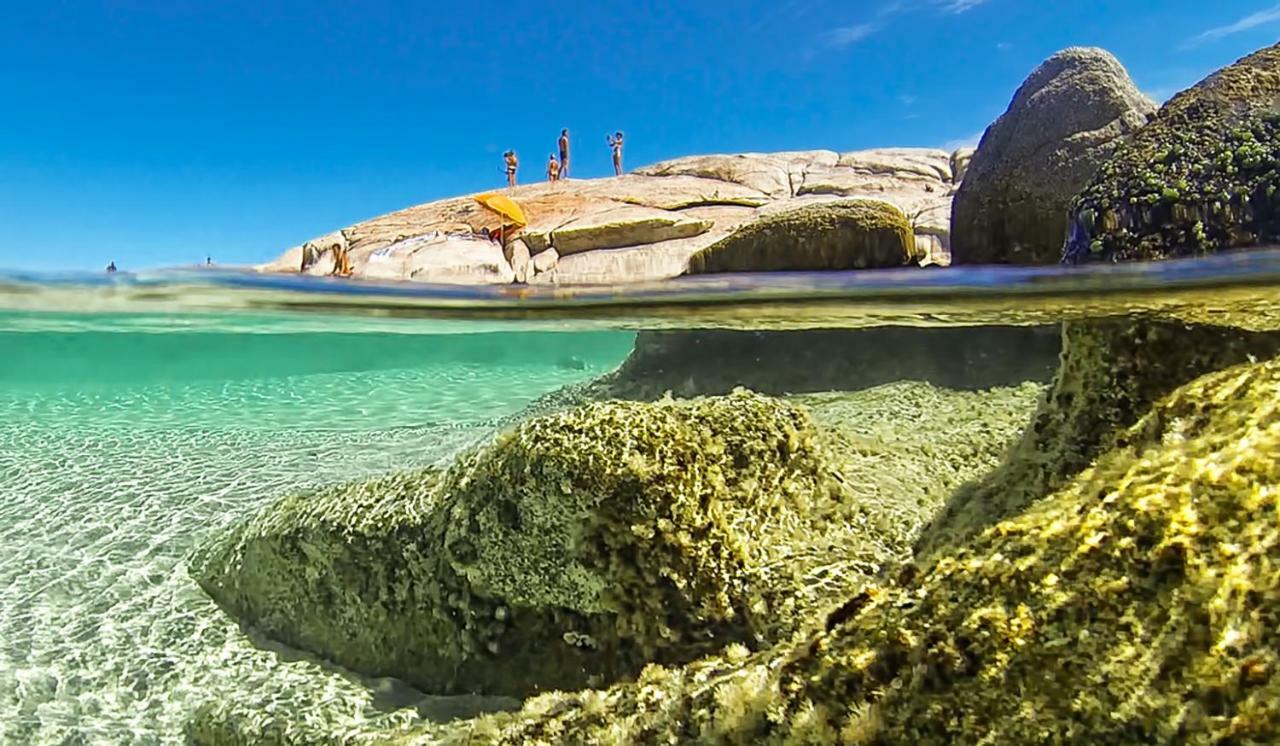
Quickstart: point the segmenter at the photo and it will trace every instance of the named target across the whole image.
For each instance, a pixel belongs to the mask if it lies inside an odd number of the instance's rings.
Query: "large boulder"
[[[1006,113],[988,128],[972,158],[954,202],[951,219],[952,261],[958,264],[992,263],[1045,264],[1059,261],[1072,199],[1128,134],[1144,125],[1156,106],[1137,89],[1120,63],[1102,49],[1071,48],[1054,55],[1037,68],[1017,91]]]
[[[902,266],[915,255],[913,228],[900,209],[888,203],[871,200],[849,200],[807,206],[770,215],[744,226],[726,238],[695,254],[689,261],[689,274],[800,270],[840,270]]]
[[[773,620],[790,629],[796,626],[787,620],[804,619],[799,630],[821,628],[828,612],[906,556],[911,536],[955,486],[981,476],[995,466],[1033,408],[1041,387],[1034,385],[970,392],[949,391],[918,382],[902,382],[858,392],[827,392],[788,399],[806,409],[815,426],[819,444],[838,481],[855,487],[850,500],[797,517],[796,531],[772,541],[773,560],[759,567],[765,578],[780,573],[782,581],[773,583],[797,602],[790,611],[785,601],[769,605]],[[341,733],[343,743],[438,743],[438,727],[427,724],[398,741],[395,723],[403,722],[407,710],[351,724],[349,702],[318,703],[273,699],[266,707],[259,696],[208,701],[189,719],[188,738],[194,744],[333,743]],[[465,706],[505,709],[504,702],[470,697],[432,698],[413,709],[430,720],[468,716],[459,709]],[[561,738],[557,741],[584,742],[667,743],[667,733],[613,740]],[[477,744],[485,740],[468,722],[460,727]],[[765,635],[770,640],[791,640],[794,634],[783,629]],[[736,660],[749,647],[730,643],[728,654]],[[589,691],[550,695],[570,700],[594,695]]]
[[[1062,359],[1052,384],[1022,436],[1004,464],[988,478],[957,490],[917,540],[917,556],[926,557],[954,546],[1002,520],[1019,514],[1035,501],[1073,479],[1101,454],[1114,447],[1122,433],[1150,410],[1157,400],[1197,377],[1252,360],[1272,358],[1280,352],[1280,333],[1254,332],[1209,325],[1193,325],[1154,316],[1067,322],[1064,326]]]
[[[526,702],[521,710],[422,731],[422,742],[455,744],[587,743],[751,743],[947,744],[1006,743],[1276,743],[1280,736],[1280,576],[1280,539],[1275,528],[1280,503],[1280,361],[1238,366],[1191,382],[1161,400],[1088,470],[1025,511],[928,564],[906,566],[877,586],[848,595],[813,633],[756,654],[737,646],[684,667],[649,667],[639,679],[599,691],[549,693]]]
[[[1168,102],[1153,120],[1107,162],[1078,197],[1063,259],[1077,262],[1180,257],[1280,240],[1280,77],[1280,48],[1279,44],[1257,52],[1221,70]]]
[[[545,689],[575,689],[637,674],[647,662],[682,662],[735,641],[753,646],[771,637],[804,587],[805,561],[784,562],[775,554],[799,537],[823,535],[810,521],[823,521],[837,489],[815,443],[813,427],[802,409],[746,392],[727,397],[680,402],[595,404],[528,421],[447,470],[403,474],[291,496],[199,550],[191,571],[202,587],[228,611],[271,637],[363,673],[399,677],[430,693],[469,692],[518,696]]]

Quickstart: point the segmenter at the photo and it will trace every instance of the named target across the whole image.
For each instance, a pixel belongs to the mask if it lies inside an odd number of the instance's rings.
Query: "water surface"
[[[1274,317],[1280,284],[1280,252],[1253,252],[1197,261],[1085,269],[989,269],[713,277],[633,288],[449,288],[206,272],[63,276],[0,275],[0,743],[174,743],[194,703],[223,696],[294,707],[323,702],[344,712],[350,723],[404,716],[391,713],[414,695],[389,683],[362,680],[254,639],[214,605],[186,574],[185,558],[198,542],[296,489],[448,461],[456,452],[489,436],[538,397],[611,371],[628,355],[637,328],[792,329],[1042,323],[1157,310],[1180,317],[1233,323]]]

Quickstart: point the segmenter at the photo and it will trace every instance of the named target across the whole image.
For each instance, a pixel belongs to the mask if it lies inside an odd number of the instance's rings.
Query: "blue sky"
[[[9,3],[0,26],[0,97],[7,103],[0,130],[0,267],[31,269],[101,268],[109,259],[130,268],[202,261],[207,254],[224,263],[263,261],[316,234],[412,204],[501,185],[501,151],[514,147],[522,157],[524,181],[537,178],[562,126],[575,133],[575,176],[604,176],[610,169],[605,134],[621,128],[628,134],[627,167],[689,153],[950,145],[973,139],[1006,107],[1017,85],[1046,56],[1069,45],[1100,45],[1118,54],[1142,89],[1160,100],[1280,36],[1280,7],[1275,0],[1142,0],[1045,3],[1028,0],[662,0],[647,2],[470,3],[193,0],[82,2]]]

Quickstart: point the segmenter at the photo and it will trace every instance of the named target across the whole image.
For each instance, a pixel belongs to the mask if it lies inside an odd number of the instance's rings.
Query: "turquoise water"
[[[253,641],[212,604],[186,574],[184,558],[198,540],[260,509],[285,492],[302,487],[445,461],[544,393],[607,372],[629,352],[633,335],[626,333],[347,334],[337,333],[242,334],[193,332],[63,331],[0,334],[0,713],[0,743],[173,743],[195,698],[252,692],[264,702],[305,703],[344,697],[356,721],[385,715],[373,688],[303,660],[288,662]]]
[[[852,273],[713,278],[652,288],[515,291],[301,281],[211,274],[62,278],[0,277],[0,744],[156,744],[177,742],[194,703],[225,697],[265,711],[339,710],[351,727],[419,714],[442,718],[511,702],[427,698],[396,682],[367,680],[257,638],[216,607],[187,575],[186,560],[198,542],[298,489],[445,462],[505,426],[540,397],[613,371],[630,353],[638,328],[794,329],[1053,322],[1159,308],[1172,313],[1276,314],[1280,254],[1261,253],[1133,269]]]

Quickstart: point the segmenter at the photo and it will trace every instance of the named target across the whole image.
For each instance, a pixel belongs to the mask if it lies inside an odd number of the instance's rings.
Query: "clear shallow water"
[[[1280,255],[1262,253],[1145,268],[875,272],[702,279],[650,288],[512,290],[379,285],[199,272],[115,277],[0,277],[0,743],[175,743],[193,704],[222,696],[268,708],[303,708],[319,702],[340,703],[351,724],[385,717],[414,696],[388,683],[360,680],[254,640],[216,607],[187,575],[184,559],[198,542],[295,489],[438,463],[485,437],[539,396],[612,370],[631,350],[631,329],[657,327],[795,328],[1040,322],[1158,309],[1226,317],[1275,313]],[[466,704],[437,702],[425,706],[457,711]]]
[[[351,703],[353,722],[382,714],[367,688],[305,662],[289,663],[259,648],[194,585],[182,560],[200,538],[234,522],[296,488],[440,462],[491,432],[499,419],[515,413],[539,395],[614,368],[631,346],[629,334],[396,335],[359,337],[327,334],[241,335],[186,333],[62,332],[0,334],[0,570],[0,743],[167,743],[178,739],[183,719],[196,699],[252,692],[264,701],[314,702],[339,697]]]

